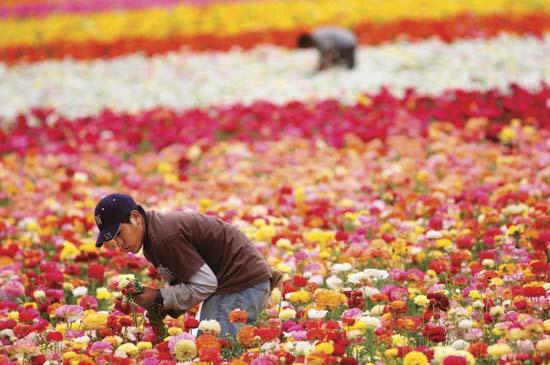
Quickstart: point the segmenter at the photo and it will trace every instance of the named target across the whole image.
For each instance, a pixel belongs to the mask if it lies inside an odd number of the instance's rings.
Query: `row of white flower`
[[[314,50],[290,50],[268,46],[260,47],[248,52],[236,51],[224,53],[175,53],[149,58],[139,54],[115,59],[78,62],[72,60],[54,61],[8,67],[0,63],[0,117],[10,118],[33,107],[54,107],[62,114],[72,117],[95,114],[104,108],[133,112],[158,106],[168,106],[176,109],[237,102],[247,103],[261,99],[279,103],[291,100],[306,100],[335,97],[347,102],[354,101],[359,92],[377,92],[384,85],[399,96],[406,88],[414,88],[423,93],[436,94],[448,89],[484,90],[494,88],[506,90],[512,82],[531,89],[541,88],[541,83],[550,81],[550,35],[542,38],[502,35],[491,40],[469,40],[446,44],[438,40],[429,40],[418,43],[394,43],[373,47],[361,47],[357,53],[358,67],[350,72],[340,69],[334,69],[316,74],[312,72],[316,65],[317,56]]]

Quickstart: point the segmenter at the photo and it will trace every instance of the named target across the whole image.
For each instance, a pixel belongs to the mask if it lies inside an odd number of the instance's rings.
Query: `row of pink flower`
[[[425,133],[431,121],[446,121],[462,129],[470,118],[485,118],[488,122],[482,136],[477,135],[471,137],[496,140],[501,130],[515,117],[542,130],[550,130],[550,117],[547,104],[550,94],[550,88],[545,85],[540,92],[530,92],[514,85],[510,94],[506,95],[493,91],[484,92],[448,91],[436,97],[420,95],[411,90],[403,97],[397,97],[386,91],[363,97],[354,105],[344,105],[335,100],[327,100],[311,103],[295,101],[282,105],[259,101],[249,105],[238,104],[201,109],[197,108],[181,111],[158,108],[137,114],[117,113],[107,110],[96,116],[71,120],[57,115],[54,110],[37,109],[27,114],[19,115],[8,130],[0,130],[0,153],[11,152],[25,153],[28,149],[48,153],[69,152],[76,151],[72,146],[88,145],[94,151],[106,140],[114,138],[118,141],[124,141],[124,148],[135,150],[143,141],[151,141],[154,148],[159,149],[174,143],[191,144],[201,141],[209,143],[228,137],[244,140],[261,139],[279,139],[287,137],[322,138],[331,145],[339,147],[344,145],[347,137],[352,134],[364,141],[383,139],[389,134],[408,133]]]
[[[243,0],[96,0],[90,1],[68,0],[58,0],[54,1],[33,3],[24,2],[13,5],[0,5],[0,18],[15,17],[41,17],[50,15],[53,13],[91,13],[115,10],[134,10],[155,7],[170,7],[182,3],[198,6],[206,6],[213,3],[236,1],[245,1]]]

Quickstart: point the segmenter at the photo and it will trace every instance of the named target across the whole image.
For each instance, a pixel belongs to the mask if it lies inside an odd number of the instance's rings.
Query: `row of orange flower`
[[[62,40],[36,45],[16,45],[0,49],[0,61],[11,64],[24,61],[30,62],[69,57],[80,59],[110,58],[137,52],[143,52],[149,55],[161,54],[185,47],[195,51],[216,50],[225,51],[233,47],[248,49],[266,43],[291,48],[295,46],[297,36],[304,29],[291,29],[287,30],[269,29],[231,35],[203,34],[165,38],[123,38],[112,41],[89,41],[83,42]],[[446,19],[424,20],[402,20],[386,23],[363,22],[354,27],[361,44],[373,45],[398,39],[419,40],[435,36],[447,41],[463,38],[490,37],[502,32],[542,35],[550,29],[550,15],[545,13],[534,13],[525,15],[512,17],[500,14],[478,17],[462,14]]]

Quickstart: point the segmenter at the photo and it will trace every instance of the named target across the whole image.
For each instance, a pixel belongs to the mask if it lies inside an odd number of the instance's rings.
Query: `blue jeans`
[[[247,324],[254,324],[267,301],[269,295],[270,285],[269,280],[236,293],[215,295],[211,296],[203,303],[200,315],[200,321],[213,319],[219,322],[221,327],[220,337],[224,338],[228,335],[236,337],[238,330],[236,324],[230,323],[228,317],[230,312],[235,309],[241,309],[248,312]]]

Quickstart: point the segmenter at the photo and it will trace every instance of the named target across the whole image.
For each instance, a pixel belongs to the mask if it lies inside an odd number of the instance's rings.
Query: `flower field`
[[[0,0],[0,313],[0,364],[281,364],[391,364],[396,365],[547,364],[550,360],[550,185],[550,3],[544,0],[390,1],[289,1],[63,0]],[[177,318],[166,317],[162,334],[128,298],[133,283],[162,288],[161,276],[142,254],[123,254],[111,242],[98,250],[93,210],[100,196],[114,192],[128,192],[148,209],[165,210],[191,208],[230,221],[246,233],[271,266],[284,274],[282,285],[272,292],[268,305],[255,326],[242,324],[237,339],[217,339],[218,323],[196,320],[197,308]],[[294,49],[295,38],[303,29],[332,22],[355,29],[360,43],[356,70],[331,69],[315,75],[316,52]],[[232,322],[246,322],[246,313],[231,312]]]

